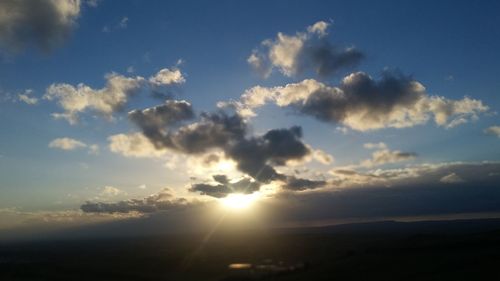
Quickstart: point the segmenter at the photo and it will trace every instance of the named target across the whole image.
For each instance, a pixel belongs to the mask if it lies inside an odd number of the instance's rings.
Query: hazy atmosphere
[[[490,1],[212,1],[0,0],[0,240],[62,238],[67,239],[208,233],[206,238],[219,231],[226,233],[294,229],[358,223],[500,219],[500,79],[500,2]]]
[[[231,204],[252,206],[241,217],[266,226],[325,223],[394,217],[491,216],[500,210],[500,133],[498,87],[500,35],[497,3],[423,2],[282,2],[213,2],[71,1],[1,1],[0,6],[0,42],[2,61],[0,67],[0,127],[1,229],[41,229],[136,218],[165,217],[164,230],[177,231],[210,218],[210,213]]]

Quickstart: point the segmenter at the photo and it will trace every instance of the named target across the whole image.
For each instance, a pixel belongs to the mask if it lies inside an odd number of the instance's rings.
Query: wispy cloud
[[[82,141],[71,138],[65,137],[61,138],[57,138],[51,141],[48,146],[51,148],[59,149],[69,151],[78,149],[87,148],[88,148],[89,155],[90,154],[98,155],[100,150],[98,145],[96,144],[89,145],[85,143]]]

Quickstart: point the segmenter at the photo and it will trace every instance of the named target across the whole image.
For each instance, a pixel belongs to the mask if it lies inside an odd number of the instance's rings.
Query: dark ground
[[[195,235],[177,235],[136,238],[70,240],[5,243],[0,244],[0,280],[210,280],[455,280],[500,280],[500,220],[461,221],[405,223],[385,222],[290,230],[276,230],[272,232],[216,234],[201,248],[203,237]],[[230,263],[251,263],[250,268],[236,270],[227,268]]]

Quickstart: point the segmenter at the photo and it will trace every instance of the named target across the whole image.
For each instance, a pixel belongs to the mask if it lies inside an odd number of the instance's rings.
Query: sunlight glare
[[[232,193],[234,194],[230,194],[224,198],[220,199],[221,202],[223,206],[229,209],[233,209],[237,210],[246,209],[252,205],[256,200],[258,198],[258,194],[256,193],[250,194]]]

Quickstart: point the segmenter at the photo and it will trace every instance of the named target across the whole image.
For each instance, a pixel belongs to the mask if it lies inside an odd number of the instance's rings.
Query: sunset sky
[[[500,91],[500,34],[499,1],[257,1],[164,1],[54,0],[24,1],[4,0],[0,2],[0,229],[36,228],[115,221],[164,219],[164,224],[179,229],[206,216],[205,210],[223,209],[277,225],[286,225],[387,218],[478,217],[500,215]]]

